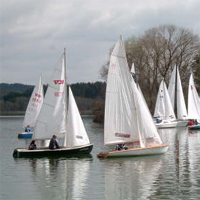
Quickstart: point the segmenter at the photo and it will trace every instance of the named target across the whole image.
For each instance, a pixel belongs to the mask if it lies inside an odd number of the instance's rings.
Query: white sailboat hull
[[[170,122],[166,121],[168,122],[164,121],[160,123],[157,123],[155,124],[158,129],[167,128],[175,128],[176,127],[178,122]]]
[[[137,148],[125,150],[116,151],[108,152],[107,158],[108,157],[116,157],[133,156],[139,156],[150,155],[163,154],[167,152],[169,145],[157,145],[159,146],[154,146],[142,148]]]
[[[178,121],[176,128],[177,127],[186,127],[188,124],[188,120],[183,120],[185,121]]]

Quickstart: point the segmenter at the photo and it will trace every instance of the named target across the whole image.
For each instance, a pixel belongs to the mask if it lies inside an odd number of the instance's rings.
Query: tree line
[[[179,70],[186,102],[187,102],[187,96],[189,77],[191,72],[193,73],[197,90],[200,94],[200,40],[198,35],[192,33],[189,29],[181,28],[171,25],[163,25],[161,26],[152,28],[147,30],[142,36],[138,37],[132,36],[125,41],[125,46],[128,64],[130,68],[134,62],[137,76],[137,79],[151,113],[153,113],[160,82],[164,78],[167,85],[168,83],[172,72],[175,65],[178,66]],[[88,111],[96,115],[95,116],[94,122],[103,122],[104,116],[104,106],[106,82],[109,63],[109,60],[100,68],[100,75],[105,82],[85,83],[80,83],[72,84],[71,87],[80,110],[84,113]],[[25,110],[28,102],[29,97],[34,86],[22,92],[16,91],[5,94],[5,92],[1,92],[0,101],[0,110]],[[111,46],[109,53],[110,54],[114,48]]]
[[[24,112],[25,111],[28,104],[29,99],[32,93],[34,86],[29,85],[17,84],[9,84],[1,83],[0,86],[1,95],[0,98],[0,110],[1,114],[12,113],[18,113],[18,111]],[[79,83],[71,84],[71,87],[76,100],[78,106],[81,112],[86,113],[93,113],[94,108],[96,103],[96,100],[100,101],[104,99],[105,83],[106,82],[97,82],[93,83]],[[44,94],[46,91],[48,86],[44,84]]]

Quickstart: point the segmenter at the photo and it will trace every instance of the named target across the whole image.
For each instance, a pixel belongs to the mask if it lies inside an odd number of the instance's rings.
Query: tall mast
[[[68,97],[68,93],[67,80],[67,73],[66,75],[67,70],[66,67],[67,69],[66,64],[66,48],[64,48],[64,73],[65,85],[64,89],[65,91],[64,95],[65,93],[64,100],[65,98],[66,112],[68,109],[68,102],[67,104],[68,100],[67,102]]]
[[[67,72],[66,67],[66,48],[64,48],[64,55],[63,53],[64,59],[63,57],[64,61],[64,97],[65,113],[65,127],[66,131],[65,136],[64,146],[67,146],[67,120],[68,104],[68,92],[67,81],[67,77],[66,70]]]
[[[177,117],[178,120],[177,104],[177,93],[178,95],[177,88],[177,66],[175,65],[176,70],[174,71],[176,72],[175,75],[175,91],[174,104],[174,110],[175,114]]]

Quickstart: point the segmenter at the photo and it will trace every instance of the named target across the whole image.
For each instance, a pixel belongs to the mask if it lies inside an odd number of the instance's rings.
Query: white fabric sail
[[[174,107],[175,103],[175,96],[176,92],[175,94],[176,86],[176,66],[175,66],[172,72],[171,77],[169,82],[168,91],[171,101],[173,109],[174,109],[175,105]]]
[[[163,79],[160,84],[159,90],[157,95],[157,99],[154,113],[154,117],[160,117],[160,118],[165,120],[169,120],[171,121],[176,119],[173,108],[171,102],[166,85]]]
[[[168,90],[171,101],[174,110],[175,108],[175,104],[177,108],[177,119],[182,119],[180,120],[187,119],[187,113],[186,106],[184,98],[182,86],[179,72],[178,67],[175,66],[170,79]]]
[[[35,86],[31,96],[26,110],[24,119],[23,123],[23,127],[27,127],[29,125],[31,127],[35,127],[36,121],[42,106],[43,102],[43,89],[42,78],[42,74],[39,78],[39,80]]]
[[[200,120],[200,101],[195,85],[193,75],[191,74],[190,76],[188,92],[188,118],[191,119],[196,119]]]
[[[64,56],[63,54],[57,66],[54,70],[53,74],[48,85],[48,87],[42,107],[36,123],[36,126],[34,132],[33,138],[36,139],[47,139],[51,138],[54,134],[59,138],[63,138],[65,137],[66,129],[66,110],[65,93],[66,87],[64,63]]]
[[[141,147],[148,146],[147,141],[149,137],[157,143],[161,144],[162,142],[159,136],[156,128],[153,121],[150,113],[147,107],[143,97],[139,91],[129,71],[128,65],[127,63],[125,50],[123,42],[121,39],[119,39],[111,55],[109,68],[108,73],[107,85],[106,92],[105,115],[104,130],[104,141],[105,145],[118,144],[128,142],[140,141]]]
[[[89,144],[90,142],[87,134],[81,117],[76,104],[73,94],[70,87],[69,88],[68,106],[67,125],[67,134],[65,144],[66,147],[71,147],[83,145]]]
[[[177,105],[177,118],[180,119],[187,119],[187,113],[186,106],[184,98],[182,86],[179,72],[178,67],[177,70],[177,103],[176,101]]]
[[[131,72],[131,73],[135,74],[135,68],[134,63],[132,63]]]

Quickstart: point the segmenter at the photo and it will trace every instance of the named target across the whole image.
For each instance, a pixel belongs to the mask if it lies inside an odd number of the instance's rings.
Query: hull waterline
[[[13,157],[42,157],[59,156],[72,156],[84,154],[88,154],[92,151],[93,145],[94,144],[88,144],[90,145],[86,145],[72,148],[63,148],[51,150],[47,148],[43,148],[36,150],[21,149],[19,148],[14,150],[13,155]]]
[[[200,129],[200,125],[194,125],[192,126],[188,126],[188,129],[191,130],[196,130]]]
[[[101,153],[96,156],[99,158],[104,158],[119,157],[136,156],[141,156],[152,155],[163,154],[167,152],[168,150],[169,145],[157,145],[159,146],[154,146],[142,148],[135,148],[124,150],[120,150],[107,152],[105,153]]]
[[[177,122],[161,123],[163,122],[156,124],[155,124],[158,129],[171,128],[176,128],[177,124]]]
[[[186,121],[178,121],[176,128],[177,127],[186,127],[188,124],[188,120],[184,120]]]

